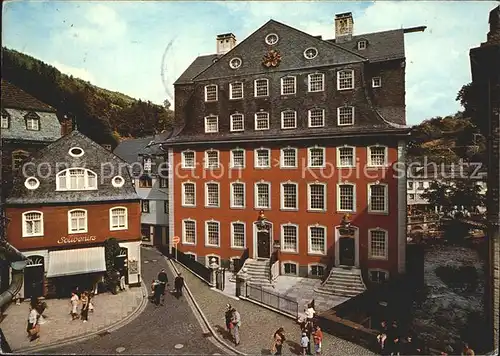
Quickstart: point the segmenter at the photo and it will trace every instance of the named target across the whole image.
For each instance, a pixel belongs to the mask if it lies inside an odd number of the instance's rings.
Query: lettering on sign
[[[96,241],[97,237],[96,236],[82,235],[78,236],[64,236],[60,238],[57,242],[59,244],[68,244],[77,243],[88,242],[92,242]]]

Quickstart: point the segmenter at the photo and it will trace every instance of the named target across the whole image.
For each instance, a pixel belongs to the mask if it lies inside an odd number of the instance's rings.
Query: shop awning
[[[75,249],[52,251],[49,252],[49,259],[47,277],[55,277],[91,273],[106,271],[105,255],[105,251],[104,247],[92,247],[90,248]]]

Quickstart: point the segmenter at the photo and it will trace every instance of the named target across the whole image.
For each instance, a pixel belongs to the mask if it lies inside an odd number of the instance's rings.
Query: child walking
[[[302,335],[300,342],[300,343],[302,350],[302,355],[305,356],[307,353],[308,346],[310,341],[308,337],[306,332],[303,332]]]

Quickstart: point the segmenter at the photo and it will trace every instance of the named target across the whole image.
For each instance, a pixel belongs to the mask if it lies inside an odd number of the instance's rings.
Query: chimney
[[[217,35],[216,42],[217,40],[217,55],[222,55],[228,52],[233,49],[236,45],[236,38],[234,34],[232,33],[226,33],[228,34],[223,34]]]
[[[74,128],[73,125],[73,121],[72,119],[67,117],[67,115],[64,115],[63,119],[61,121],[61,136],[63,136],[67,135],[72,132]]]
[[[349,13],[335,14],[335,43],[341,43],[349,41],[352,39],[353,32],[353,28],[354,20],[353,22],[352,12],[347,12]]]

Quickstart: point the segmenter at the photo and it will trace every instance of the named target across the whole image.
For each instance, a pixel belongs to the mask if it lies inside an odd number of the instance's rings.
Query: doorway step
[[[331,270],[327,279],[317,288],[314,291],[318,293],[330,295],[335,295],[347,297],[353,297],[367,290],[363,280],[361,270],[356,268],[347,269],[343,268],[335,267],[331,269]]]
[[[247,274],[251,277],[248,283],[253,285],[270,286],[272,285],[270,281],[270,259],[250,259],[250,258],[245,261],[243,268],[239,272],[241,274],[246,267]]]

